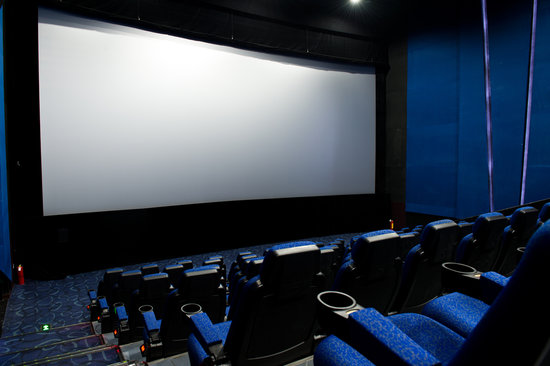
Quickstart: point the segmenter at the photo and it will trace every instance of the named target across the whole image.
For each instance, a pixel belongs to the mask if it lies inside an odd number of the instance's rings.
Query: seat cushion
[[[464,338],[450,329],[437,322],[432,319],[420,314],[412,313],[404,313],[388,317],[396,326],[420,346],[444,364],[451,360],[464,342]]]
[[[467,337],[475,327],[488,309],[489,305],[478,299],[456,292],[435,299],[426,304],[421,313],[431,318],[448,327],[464,337]]]
[[[373,366],[375,365],[371,362],[360,353],[349,345],[334,335],[331,335],[322,341],[316,348],[314,356],[314,366]]]

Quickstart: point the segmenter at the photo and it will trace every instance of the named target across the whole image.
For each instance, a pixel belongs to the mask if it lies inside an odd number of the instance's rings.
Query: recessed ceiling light
[[[361,2],[361,0],[351,0],[349,1],[353,4],[357,4]]]

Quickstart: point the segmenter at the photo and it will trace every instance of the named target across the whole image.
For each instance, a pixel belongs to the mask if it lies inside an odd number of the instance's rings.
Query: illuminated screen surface
[[[39,68],[43,209],[45,215],[53,215],[168,206],[223,201],[374,193],[375,177],[375,75],[372,68],[347,66],[247,51],[195,41],[80,17],[45,9],[39,9]]]

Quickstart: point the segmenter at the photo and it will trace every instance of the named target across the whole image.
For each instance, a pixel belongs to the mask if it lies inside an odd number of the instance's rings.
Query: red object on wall
[[[17,268],[17,284],[22,285],[25,283],[24,278],[23,266],[21,265],[20,264]]]

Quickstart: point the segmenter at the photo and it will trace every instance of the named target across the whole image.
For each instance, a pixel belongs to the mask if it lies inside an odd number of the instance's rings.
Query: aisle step
[[[52,344],[56,344],[73,339],[79,339],[90,336],[95,334],[91,324],[88,322],[53,328],[47,331],[42,331],[0,338],[0,356],[33,348],[42,347]]]
[[[94,347],[103,346],[102,336],[92,335],[85,337],[61,341],[61,342],[52,343],[42,346],[36,346],[31,348],[14,350],[0,355],[0,365],[11,364],[17,364],[32,361],[32,360],[48,358],[70,353],[73,353],[86,350]]]
[[[80,365],[110,365],[118,363],[123,360],[122,359],[118,346],[113,346],[102,345],[81,350],[49,357],[31,360],[25,360],[22,362],[11,364],[15,366],[32,366],[42,365],[53,366]]]

